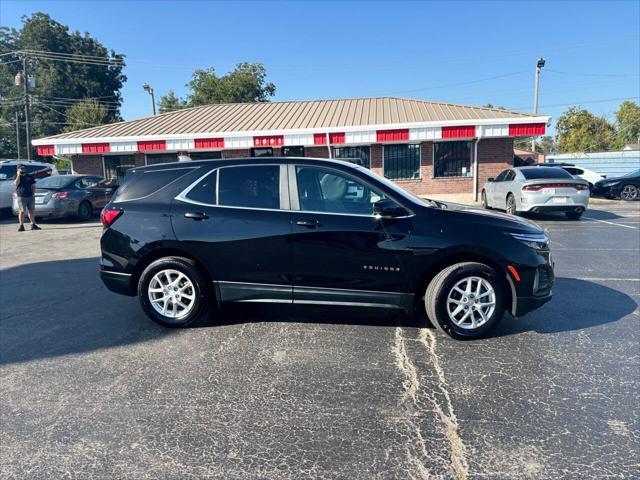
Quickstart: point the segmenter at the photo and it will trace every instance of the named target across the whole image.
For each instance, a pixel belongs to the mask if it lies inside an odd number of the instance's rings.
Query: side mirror
[[[495,180],[495,178],[493,177],[489,177],[487,181],[490,182],[494,182]]]
[[[395,218],[405,216],[409,213],[404,209],[404,208],[398,205],[394,201],[387,199],[383,199],[378,201],[373,204],[373,212],[374,216],[381,218]]]

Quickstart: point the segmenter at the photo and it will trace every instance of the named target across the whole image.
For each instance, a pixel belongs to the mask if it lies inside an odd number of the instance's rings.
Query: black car
[[[554,276],[547,235],[535,224],[512,216],[480,210],[450,210],[440,203],[421,200],[366,169],[346,162],[303,158],[252,158],[165,164],[132,169],[100,217],[105,228],[101,240],[101,277],[109,290],[138,297],[144,310],[153,321],[172,328],[189,325],[210,307],[225,302],[254,302],[385,308],[424,312],[436,327],[454,337],[479,337],[496,325],[506,310],[518,317],[550,300]]]
[[[592,190],[592,194],[602,196],[609,198],[620,198],[623,200],[630,201],[640,199],[640,169],[637,169],[623,176],[619,177],[608,178],[597,182]]]

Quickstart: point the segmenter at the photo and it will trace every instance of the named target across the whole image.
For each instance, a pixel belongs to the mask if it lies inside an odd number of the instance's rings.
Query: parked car
[[[340,161],[286,157],[183,162],[130,169],[123,184],[102,213],[100,275],[107,288],[115,292],[138,297],[143,310],[153,321],[168,327],[187,327],[211,307],[226,302],[251,302],[392,308],[412,312],[419,307],[437,328],[453,337],[479,337],[495,326],[506,310],[518,317],[550,300],[554,277],[548,239],[542,229],[530,221],[501,213],[443,208],[441,203],[421,200],[360,166]]]
[[[600,195],[609,198],[620,198],[623,200],[630,201],[640,199],[640,168],[623,176],[608,179],[597,182],[594,186],[593,193],[595,195]]]
[[[110,200],[115,187],[99,176],[79,175],[59,175],[41,179],[36,182],[35,204],[36,216],[41,217],[63,217],[74,216],[82,220],[86,220],[102,209]],[[14,216],[18,211],[17,200],[14,195],[13,210]]]
[[[591,170],[573,165],[569,164],[549,164],[549,166],[558,166],[569,173],[573,178],[580,179],[587,181],[589,185],[591,191],[597,182],[601,180],[606,179],[606,175],[600,174]]]
[[[482,204],[485,209],[494,208],[505,210],[510,214],[517,215],[527,212],[535,213],[552,212],[564,212],[568,219],[578,220],[587,207],[589,199],[589,187],[587,181],[574,179],[568,172],[559,167],[531,166],[513,168],[502,171],[495,179],[490,177],[482,190]]]
[[[15,190],[13,179],[15,178],[18,164],[24,164],[26,172],[38,179],[54,175],[58,175],[58,171],[54,165],[48,163],[22,160],[4,160],[0,162],[0,210],[8,212],[12,209],[12,195]]]

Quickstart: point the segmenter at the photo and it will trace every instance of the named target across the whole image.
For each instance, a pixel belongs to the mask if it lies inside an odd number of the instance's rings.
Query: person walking
[[[14,181],[19,211],[18,216],[20,224],[18,230],[20,232],[25,231],[24,224],[24,220],[25,212],[27,212],[31,223],[31,230],[42,230],[36,223],[35,216],[35,181],[33,177],[27,173],[23,164],[19,164],[17,167],[17,173]]]

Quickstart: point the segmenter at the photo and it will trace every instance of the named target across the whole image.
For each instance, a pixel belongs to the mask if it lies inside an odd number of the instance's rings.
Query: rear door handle
[[[321,226],[320,222],[316,220],[300,220],[296,222],[296,225],[302,226],[310,228],[315,228]]]
[[[189,218],[198,221],[200,221],[209,219],[209,216],[206,214],[201,212],[197,212],[193,213],[189,212],[184,214],[184,218]]]

